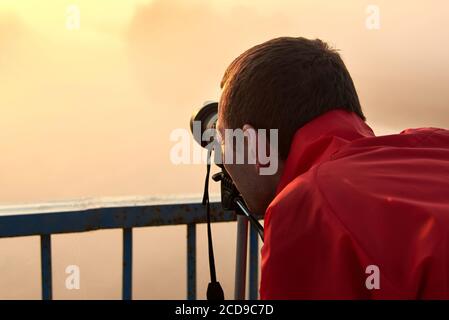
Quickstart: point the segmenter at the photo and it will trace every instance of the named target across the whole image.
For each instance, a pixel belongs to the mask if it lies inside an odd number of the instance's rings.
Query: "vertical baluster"
[[[196,224],[188,224],[187,227],[187,300],[195,300],[196,298]]]
[[[132,249],[133,245],[132,228],[124,228],[123,231],[123,268],[122,291],[122,296],[123,300],[132,300]]]
[[[249,276],[249,300],[258,300],[258,277],[259,259],[258,261],[259,256],[258,237],[259,237],[256,226],[250,226],[250,247]]]
[[[248,230],[248,221],[246,217],[242,215],[238,214],[237,217],[237,234],[236,257],[236,264],[235,283],[234,296],[235,300],[245,300],[246,279],[247,267],[247,252]]]
[[[52,300],[52,272],[51,249],[51,235],[46,234],[40,236],[41,256],[41,271],[42,293],[42,300]]]

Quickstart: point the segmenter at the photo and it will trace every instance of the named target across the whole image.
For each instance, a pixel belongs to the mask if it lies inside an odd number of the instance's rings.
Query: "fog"
[[[107,196],[201,194],[205,168],[199,165],[174,165],[170,160],[170,131],[187,127],[191,113],[205,101],[218,99],[220,92],[219,83],[226,67],[240,53],[254,45],[278,36],[299,36],[321,39],[338,48],[354,80],[368,122],[377,134],[389,134],[410,127],[449,127],[449,47],[447,43],[449,24],[444,14],[449,8],[446,1],[411,2],[407,1],[376,1],[380,14],[379,29],[371,30],[366,27],[368,1],[207,1],[141,0],[129,1],[79,0],[80,30],[67,30],[66,25],[68,1],[38,0],[3,0],[0,8],[0,204],[19,204]],[[121,277],[121,234],[119,230],[53,236],[54,297],[72,299],[95,298],[120,299]],[[185,227],[135,229],[134,298],[185,298]],[[0,240],[0,298],[40,298],[39,241],[37,237]],[[218,276],[228,297],[232,297],[235,256],[235,223],[214,224]],[[207,282],[207,267],[205,229],[202,225],[198,231],[198,296],[204,299]],[[65,267],[71,263],[81,267],[81,290],[65,290]],[[215,184],[211,191],[219,192]]]

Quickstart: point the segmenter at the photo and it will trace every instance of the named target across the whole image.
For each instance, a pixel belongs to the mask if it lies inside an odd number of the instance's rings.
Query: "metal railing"
[[[113,199],[89,200],[21,206],[0,206],[0,238],[40,235],[42,299],[47,300],[52,299],[52,268],[51,235],[55,234],[84,232],[88,231],[119,228],[123,230],[123,247],[122,296],[124,300],[132,300],[132,287],[133,237],[133,228],[141,227],[179,225],[186,225],[187,239],[187,299],[192,300],[197,298],[196,281],[196,225],[207,222],[204,207],[197,198],[139,198],[126,199]],[[258,250],[258,237],[257,230],[250,226],[249,245],[250,256],[249,263],[249,299],[258,299]],[[222,211],[220,202],[214,201],[211,204],[211,223],[236,221],[236,213]],[[244,288],[247,279],[243,276],[244,283],[239,285]],[[243,275],[238,275],[240,282]]]

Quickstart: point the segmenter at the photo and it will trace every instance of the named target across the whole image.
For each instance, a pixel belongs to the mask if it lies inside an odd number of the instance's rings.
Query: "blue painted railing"
[[[196,199],[167,198],[163,199],[132,199],[98,200],[94,201],[88,200],[53,204],[55,203],[23,206],[0,206],[0,238],[25,236],[40,235],[42,291],[42,299],[47,300],[52,299],[52,269],[51,234],[82,232],[95,230],[121,228],[123,232],[123,261],[122,284],[122,299],[127,300],[132,299],[133,228],[140,227],[178,225],[187,225],[187,299],[192,300],[196,299],[196,224],[207,222],[203,205]],[[256,230],[250,226],[249,293],[249,299],[255,300],[258,296],[258,235]],[[211,222],[227,222],[236,220],[235,213],[222,210],[219,202],[211,202]]]

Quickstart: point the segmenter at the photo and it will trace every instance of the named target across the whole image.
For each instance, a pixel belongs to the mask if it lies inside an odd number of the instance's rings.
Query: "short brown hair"
[[[338,52],[319,39],[311,40],[300,37],[282,37],[273,39],[253,47],[248,50],[235,59],[226,70],[221,83],[223,90],[220,109],[220,114],[226,126],[233,129],[240,128],[245,124],[250,124],[257,129],[279,129],[279,156],[285,160],[288,155],[293,136],[298,129],[321,114],[333,109],[344,109],[355,113],[365,120],[356,90],[350,75]]]

